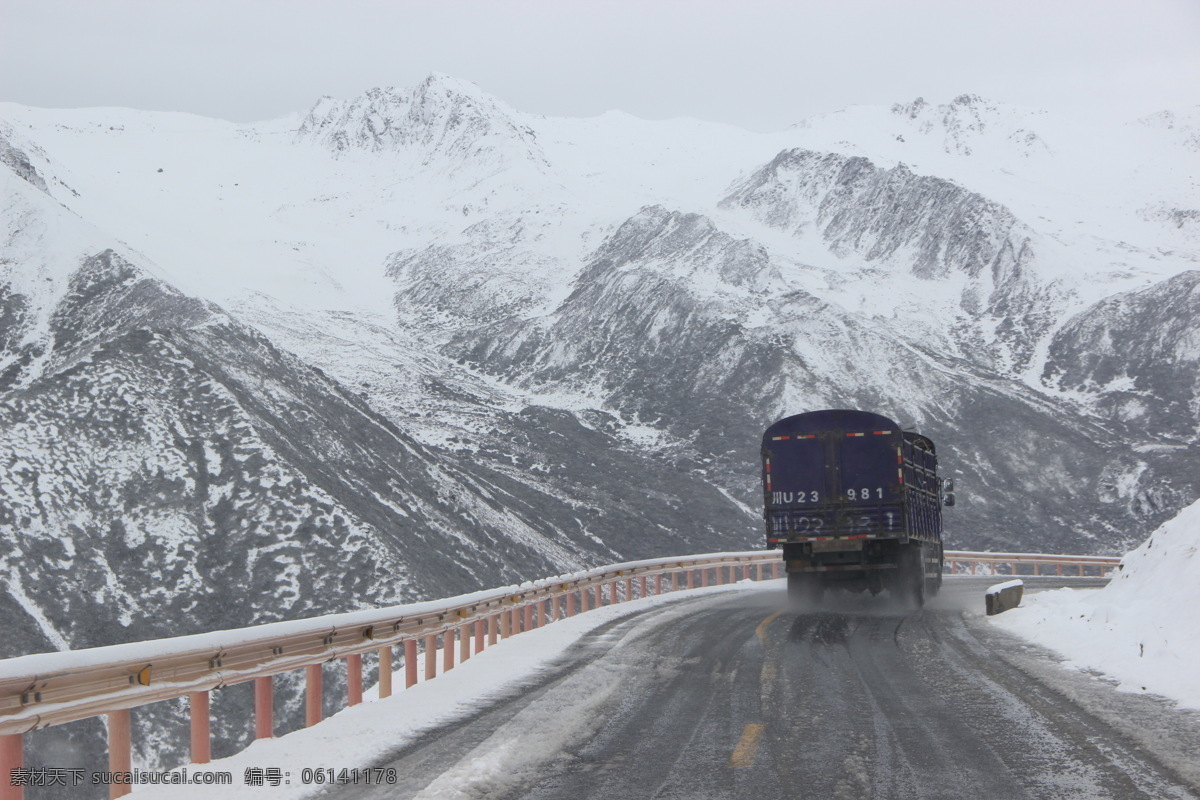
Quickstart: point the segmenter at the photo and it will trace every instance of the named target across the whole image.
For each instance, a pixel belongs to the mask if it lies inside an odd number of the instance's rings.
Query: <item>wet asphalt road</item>
[[[1173,711],[1161,700],[1120,694],[1092,677],[1056,668],[1043,653],[988,627],[977,615],[988,580],[948,580],[941,595],[917,613],[892,609],[883,598],[830,594],[821,609],[790,609],[781,591],[738,592],[692,599],[611,622],[583,638],[554,669],[540,673],[471,717],[429,732],[379,766],[395,766],[401,779],[397,786],[345,787],[331,798],[494,798],[508,800],[671,798],[841,798],[970,800],[1200,798],[1192,765],[1200,762],[1200,724],[1195,715]]]

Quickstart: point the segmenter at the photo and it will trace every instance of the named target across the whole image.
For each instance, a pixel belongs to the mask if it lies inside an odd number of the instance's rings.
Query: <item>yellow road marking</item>
[[[764,730],[764,724],[747,724],[739,741],[730,758],[729,764],[733,767],[748,767],[752,765],[758,746]]]
[[[754,760],[760,740],[764,731],[764,724],[746,724],[743,733],[729,760],[730,766],[738,768],[750,767]],[[769,616],[757,625],[755,629],[755,634],[762,646],[766,647],[767,627],[784,612],[780,611]],[[776,674],[775,664],[771,662],[768,653],[768,658],[764,660],[763,668],[760,677],[760,682],[764,688],[774,681]]]
[[[779,611],[769,616],[760,623],[755,629],[755,633],[761,644],[765,645],[766,629],[773,621],[783,613],[783,611]]]

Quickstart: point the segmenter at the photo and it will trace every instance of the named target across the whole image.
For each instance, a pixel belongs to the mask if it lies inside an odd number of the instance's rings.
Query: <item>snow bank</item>
[[[990,619],[996,625],[1061,653],[1074,668],[1098,671],[1117,681],[1123,691],[1155,693],[1172,699],[1187,707],[1200,708],[1200,681],[1196,680],[1196,667],[1200,659],[1200,500],[1157,529],[1140,547],[1125,556],[1121,572],[1102,590],[1059,589],[1028,596],[1022,607]]]

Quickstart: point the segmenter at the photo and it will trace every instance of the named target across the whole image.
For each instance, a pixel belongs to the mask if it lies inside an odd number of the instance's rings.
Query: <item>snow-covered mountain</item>
[[[1147,437],[1169,436],[1177,443],[1194,441],[1200,428],[1200,280],[1200,270],[1189,270],[1143,290],[1116,294],[1072,318],[1051,339],[1043,375],[1047,384],[1078,393],[1103,415],[1127,423]]]
[[[940,283],[959,294],[953,316],[967,323],[958,325],[956,333],[967,334],[966,347],[985,338],[993,354],[991,367],[1027,368],[1036,347],[1053,324],[1062,301],[1058,287],[1031,274],[1036,235],[1003,206],[940,177],[915,174],[903,164],[884,170],[865,158],[795,149],[782,152],[744,181],[738,183],[719,206],[748,211],[757,221],[802,239],[810,236],[836,256],[854,259],[867,266],[933,287]]]
[[[1193,110],[1177,109],[1109,131],[971,96],[847,110],[766,135],[685,119],[651,124],[614,111],[590,120],[527,116],[465,82],[436,74],[412,89],[375,89],[348,100],[323,99],[289,118],[251,125],[123,109],[45,110],[0,103],[0,415],[0,520],[8,606],[25,621],[11,652],[159,634],[149,621],[187,613],[188,632],[216,625],[217,605],[233,583],[255,593],[225,625],[455,591],[623,557],[746,546],[758,540],[757,435],[778,416],[824,406],[868,407],[932,434],[962,489],[950,533],[953,546],[1110,551],[1138,541],[1151,526],[1198,495],[1193,285],[1197,261],[1192,215],[1200,205]],[[84,631],[76,617],[105,620]]]
[[[110,248],[74,262],[55,262],[57,286],[34,296],[26,273],[3,284],[5,332],[4,394],[0,401],[0,450],[6,455],[0,490],[0,522],[5,528],[0,563],[16,633],[4,639],[10,653],[50,646],[79,646],[256,622],[470,590],[630,554],[648,554],[676,544],[665,532],[673,514],[637,499],[612,496],[602,473],[638,474],[643,459],[605,433],[568,416],[530,405],[507,411],[494,399],[486,417],[518,441],[494,434],[495,463],[448,448],[432,451],[358,395],[210,302],[189,297]],[[713,520],[681,535],[688,547],[715,548],[744,515],[716,490],[689,474],[672,479],[641,474],[646,490],[687,488],[698,498],[707,496]],[[8,239],[34,248],[51,220],[87,227],[47,198],[33,181],[1,175],[11,208],[25,205]],[[530,439],[557,434],[595,451],[583,469],[571,451]],[[628,535],[635,522],[650,521],[651,529]],[[450,384],[453,370],[445,366],[439,376]]]

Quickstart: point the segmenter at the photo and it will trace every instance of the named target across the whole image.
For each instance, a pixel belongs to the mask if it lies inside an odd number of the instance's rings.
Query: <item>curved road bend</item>
[[[499,697],[475,715],[428,732],[378,765],[396,767],[401,779],[397,786],[347,786],[326,795],[339,798],[490,798],[506,800],[744,798],[1015,800],[1071,800],[1200,798],[1200,717],[1153,698],[1124,694],[1082,673],[1058,669],[1044,652],[993,629],[963,608],[980,609],[987,580],[955,579],[923,611],[907,614],[887,607],[886,599],[832,594],[826,607],[812,612],[786,609],[781,588],[697,597],[616,620],[587,635],[553,668]]]

